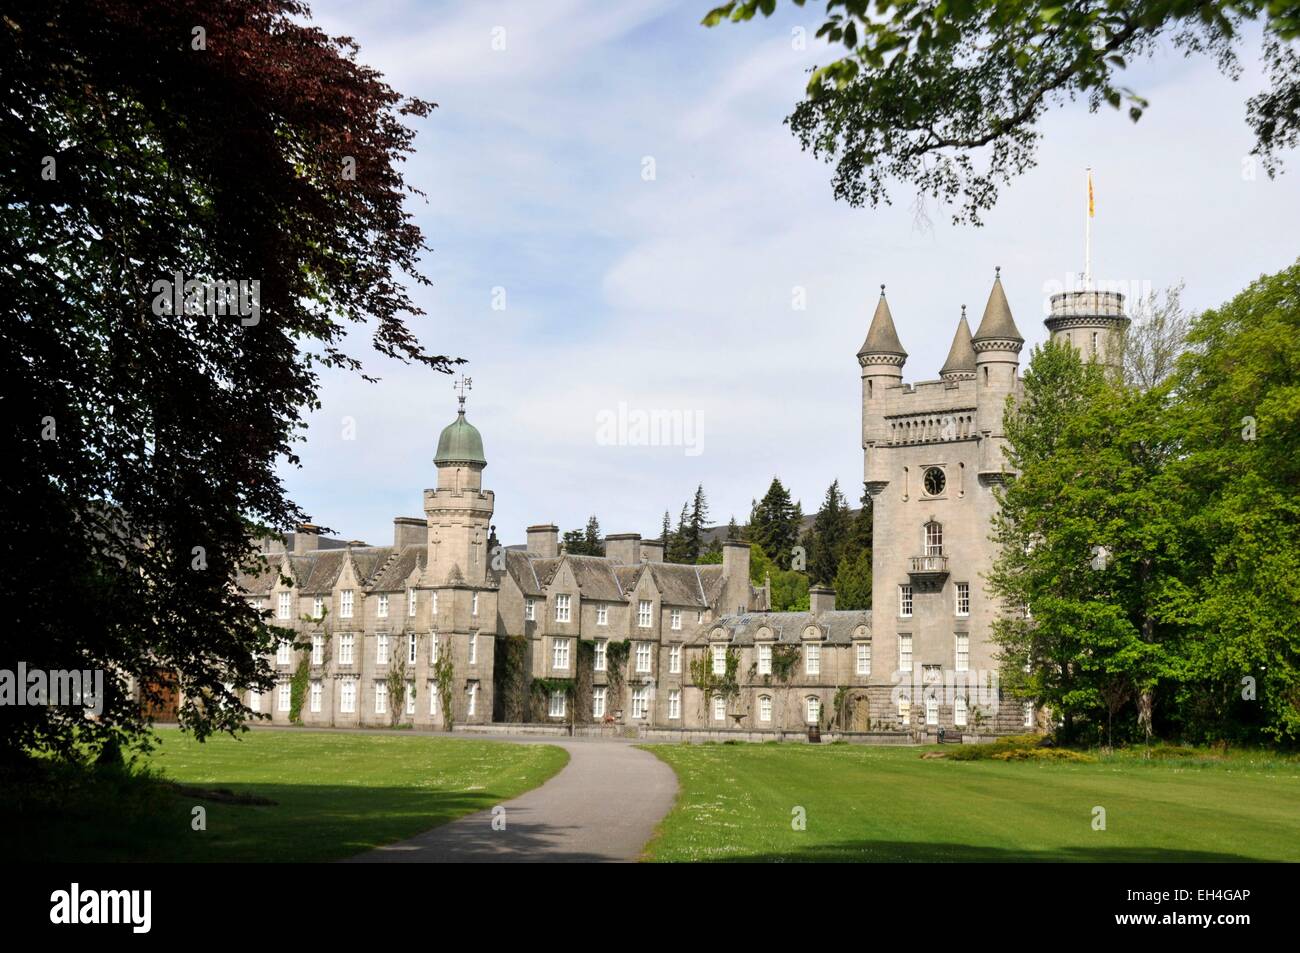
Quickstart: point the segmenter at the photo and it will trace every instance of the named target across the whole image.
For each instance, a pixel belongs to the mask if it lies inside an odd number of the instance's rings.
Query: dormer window
[[[352,618],[353,614],[354,596],[353,590],[349,589],[341,591],[340,614],[340,618]]]

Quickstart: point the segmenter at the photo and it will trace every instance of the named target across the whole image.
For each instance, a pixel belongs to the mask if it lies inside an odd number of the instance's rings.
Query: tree
[[[1015,694],[1046,704],[1064,716],[1066,738],[1076,734],[1079,719],[1098,715],[1119,678],[1138,699],[1138,727],[1148,739],[1152,734],[1156,690],[1172,676],[1177,608],[1183,597],[1178,572],[1184,546],[1175,487],[1168,466],[1175,448],[1165,389],[1138,392],[1108,378],[1098,363],[1083,364],[1072,346],[1050,342],[1034,350],[1023,383],[1024,399],[1005,413],[1009,463],[1017,474],[998,498],[1001,507],[993,525],[1000,551],[988,580],[993,593],[1014,610],[994,623],[994,637],[1002,651],[1004,684]]]
[[[1235,738],[1294,743],[1300,733],[1300,469],[1300,265],[1299,261],[1277,274],[1260,278],[1229,302],[1195,318],[1174,382],[1179,399],[1176,427],[1182,438],[1182,451],[1173,464],[1185,509],[1183,533],[1197,545],[1185,558],[1191,595],[1185,616],[1187,640],[1180,653],[1189,671],[1175,703],[1185,715],[1188,734],[1200,739]]]
[[[847,555],[840,561],[834,580],[837,608],[865,610],[872,608],[872,553],[870,549],[861,549],[854,555]]]
[[[682,562],[697,563],[702,552],[702,539],[708,516],[707,502],[702,485],[698,485],[690,505],[689,516],[681,529],[682,537],[681,546]]]
[[[808,560],[808,571],[813,584],[832,585],[852,529],[852,520],[836,479],[831,484],[821,507],[816,515],[809,535]]]
[[[580,555],[603,556],[605,550],[597,517],[593,514],[587,522],[585,529],[576,529],[565,532],[563,536],[563,551],[567,554]]]
[[[766,555],[781,569],[789,569],[793,548],[797,542],[798,524],[795,519],[795,511],[790,494],[775,476],[763,499],[754,508],[746,537],[759,545]]]
[[[690,518],[688,510],[688,504],[683,503],[676,530],[672,533],[666,548],[667,553],[666,560],[671,563],[686,563],[692,561],[688,540]]]
[[[1170,377],[1174,371],[1179,357],[1185,349],[1190,320],[1182,310],[1181,297],[1184,285],[1181,283],[1165,290],[1162,300],[1153,290],[1139,301],[1133,311],[1131,324],[1122,337],[1122,363],[1124,379],[1131,386],[1145,391],[1157,386]]]
[[[726,536],[726,540],[739,540],[743,538],[733,514],[729,521]]]
[[[421,314],[402,287],[403,280],[427,284],[416,263],[427,247],[403,204],[411,188],[399,171],[415,136],[404,120],[429,114],[431,104],[398,96],[374,70],[357,63],[352,41],[330,38],[306,22],[308,8],[294,0],[102,0],[17,0],[7,5],[0,40],[4,95],[0,217],[7,252],[0,261],[0,362],[7,385],[4,443],[12,459],[0,509],[0,531],[26,549],[3,573],[12,656],[47,670],[103,670],[107,683],[103,715],[92,722],[68,707],[0,707],[0,758],[36,748],[70,757],[147,739],[146,724],[127,686],[167,681],[181,690],[180,721],[199,736],[240,727],[249,714],[239,699],[246,688],[270,691],[275,679],[264,657],[279,635],[234,586],[239,571],[270,572],[250,548],[249,536],[291,528],[308,517],[286,496],[278,465],[300,462],[292,447],[317,399],[321,368],[363,369],[343,345],[349,327],[371,321],[376,351],[444,372],[456,361],[423,351],[405,319]]]
[[[979,223],[979,212],[995,205],[999,187],[1035,165],[1040,125],[1049,109],[1082,98],[1094,113],[1104,105],[1123,110],[1136,123],[1149,103],[1122,80],[1130,62],[1151,55],[1165,39],[1187,55],[1206,54],[1230,77],[1240,71],[1236,50],[1246,23],[1263,21],[1263,55],[1271,86],[1247,102],[1247,119],[1257,140],[1253,149],[1271,177],[1277,172],[1279,152],[1295,146],[1300,129],[1300,61],[1291,45],[1300,34],[1300,4],[1292,0],[1219,0],[1203,3],[1168,0],[1135,4],[1114,0],[1089,0],[1068,4],[1046,2],[1008,3],[986,0],[957,3],[919,3],[915,0],[827,0],[827,18],[816,35],[845,48],[847,54],[812,72],[804,99],[787,121],[805,149],[836,164],[833,185],[836,197],[855,205],[889,203],[888,180],[912,184],[918,195],[962,202],[954,220]],[[777,0],[729,0],[705,15],[705,26],[772,15]]]

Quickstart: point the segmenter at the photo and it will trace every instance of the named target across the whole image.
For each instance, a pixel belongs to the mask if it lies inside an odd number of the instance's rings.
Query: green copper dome
[[[463,407],[455,420],[443,430],[439,438],[434,462],[439,465],[446,464],[476,464],[480,466],[487,466],[480,432],[466,420]]]

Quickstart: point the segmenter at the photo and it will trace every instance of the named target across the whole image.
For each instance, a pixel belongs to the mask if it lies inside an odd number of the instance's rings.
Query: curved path
[[[551,744],[565,749],[570,757],[568,764],[544,784],[492,810],[467,815],[412,838],[357,855],[345,862],[613,862],[637,860],[660,819],[671,809],[678,789],[674,771],[653,755],[624,741],[530,736],[491,739],[516,743]]]

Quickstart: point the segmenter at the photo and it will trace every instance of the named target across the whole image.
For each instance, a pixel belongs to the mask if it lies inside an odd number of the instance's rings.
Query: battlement
[[[1049,322],[1053,319],[1083,317],[1126,318],[1124,310],[1124,294],[1117,292],[1088,290],[1059,293],[1051,296]]]

